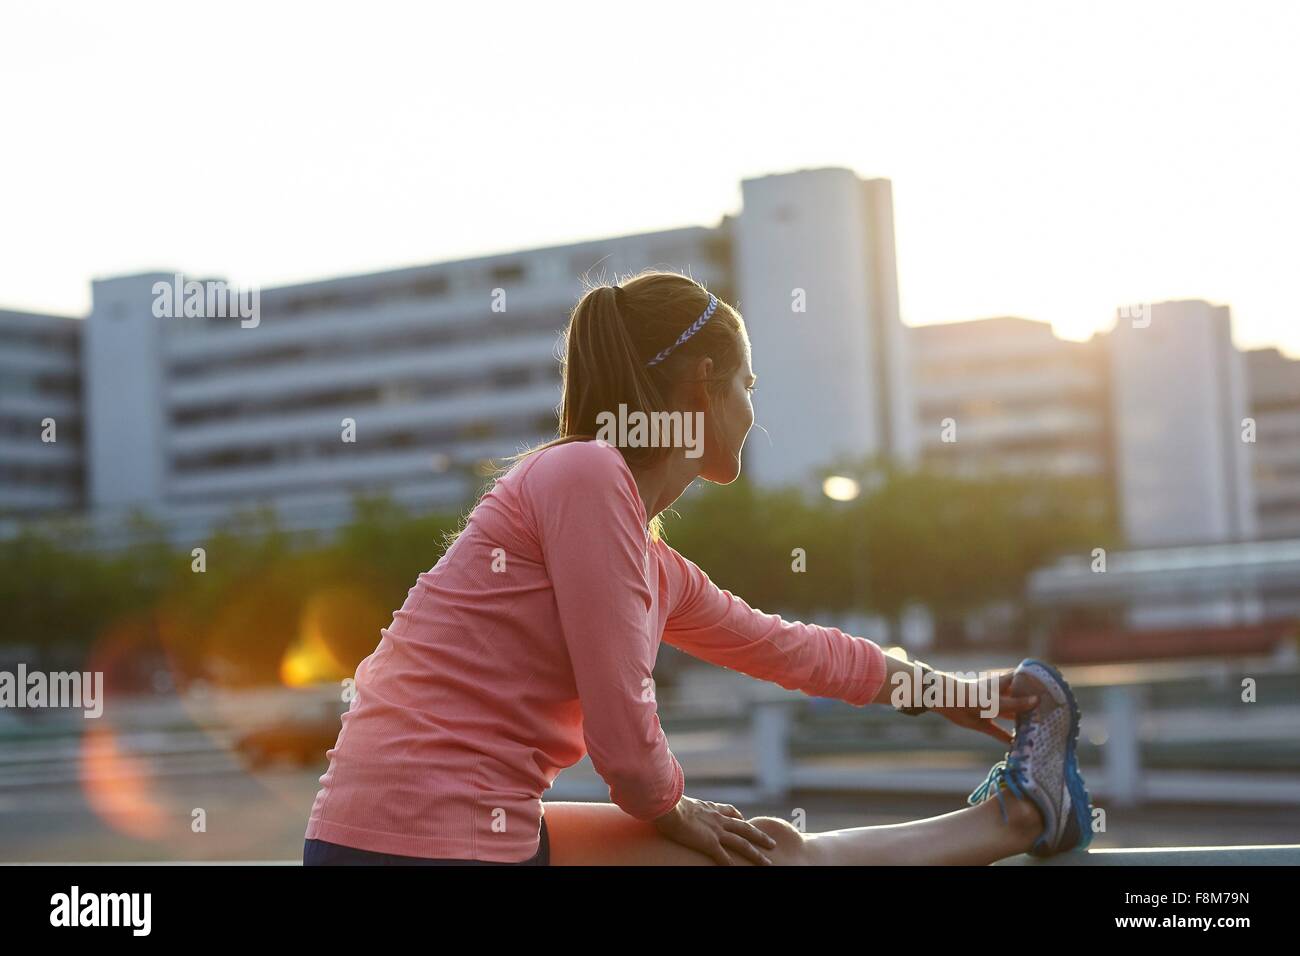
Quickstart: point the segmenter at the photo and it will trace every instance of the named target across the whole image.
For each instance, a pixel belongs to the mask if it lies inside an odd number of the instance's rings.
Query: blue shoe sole
[[[1067,844],[1072,833],[1076,838],[1069,850],[1084,850],[1090,844],[1092,835],[1090,797],[1078,767],[1077,754],[1077,742],[1080,720],[1080,713],[1076,698],[1068,683],[1054,666],[1036,659],[1026,659],[1021,666],[1030,665],[1040,667],[1048,673],[1064,691],[1070,707],[1071,717],[1070,735],[1067,744],[1065,764],[1065,782],[1071,798],[1072,808],[1072,818],[1066,825],[1062,842]],[[1030,850],[1030,855],[1044,857],[1067,851],[1047,847],[1041,837]]]

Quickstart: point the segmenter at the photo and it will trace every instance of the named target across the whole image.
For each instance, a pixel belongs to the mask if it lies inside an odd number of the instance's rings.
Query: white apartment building
[[[231,318],[156,318],[154,284],[175,281],[167,274],[119,277],[96,282],[85,338],[89,505],[99,515],[143,508],[197,534],[235,510],[271,507],[288,528],[329,528],[347,519],[356,495],[383,494],[416,510],[465,505],[488,463],[554,435],[560,390],[557,358],[561,330],[581,291],[580,276],[595,268],[610,275],[653,265],[688,271],[722,295],[728,294],[726,253],[715,229],[691,228],[262,290],[257,323]]]

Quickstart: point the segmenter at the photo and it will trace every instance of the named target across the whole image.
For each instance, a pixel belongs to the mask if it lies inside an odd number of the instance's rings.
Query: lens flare
[[[372,651],[386,614],[374,599],[363,590],[351,587],[339,587],[317,591],[303,604],[297,638],[286,650],[280,664],[280,681],[287,687],[298,687],[325,682],[335,682],[352,674],[358,661]]]
[[[79,777],[87,802],[97,816],[116,831],[139,839],[156,840],[166,835],[167,813],[155,795],[151,773],[145,760],[127,753],[120,745],[112,730],[106,727],[93,727],[82,736],[79,764]]]

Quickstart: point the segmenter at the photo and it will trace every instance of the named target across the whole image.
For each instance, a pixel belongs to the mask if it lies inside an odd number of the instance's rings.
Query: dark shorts
[[[530,858],[515,864],[473,860],[421,858],[368,851],[314,839],[305,839],[303,859],[304,866],[325,866],[329,865],[358,866],[446,866],[457,865],[480,866],[507,866],[516,865],[547,866],[550,862],[549,840],[546,822],[543,815],[540,827],[540,839],[537,852]]]

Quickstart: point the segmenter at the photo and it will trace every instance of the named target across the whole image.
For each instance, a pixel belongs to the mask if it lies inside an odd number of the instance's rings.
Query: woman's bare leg
[[[777,848],[765,851],[776,865],[985,865],[1028,850],[1043,828],[1041,817],[1033,804],[1003,794],[1008,820],[1003,822],[997,799],[935,817],[907,823],[803,834],[781,818],[755,817],[749,821],[777,840]],[[707,856],[663,838],[651,824],[634,819],[612,804],[548,802],[544,804],[553,865],[714,865]],[[736,857],[736,864],[750,865]]]

